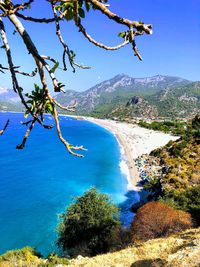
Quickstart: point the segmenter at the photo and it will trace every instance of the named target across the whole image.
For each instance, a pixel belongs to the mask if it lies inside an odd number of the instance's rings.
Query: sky
[[[133,77],[147,77],[159,74],[182,77],[193,81],[200,80],[200,0],[143,0],[139,1],[133,0],[110,0],[109,2],[111,11],[131,20],[136,20],[153,25],[153,35],[138,36],[136,40],[138,47],[143,58],[142,62],[135,57],[130,45],[127,46],[118,51],[106,51],[99,48],[88,42],[78,30],[75,26],[73,22],[68,22],[62,23],[62,32],[65,40],[76,54],[76,62],[90,66],[90,70],[77,70],[75,75],[69,67],[67,72],[60,71],[56,72],[58,79],[66,85],[65,90],[71,89],[81,91],[88,89],[96,84],[113,77],[118,74],[123,73]],[[123,40],[117,36],[119,32],[126,30],[127,28],[112,21],[98,11],[86,13],[86,17],[82,22],[87,29],[88,33],[98,41],[110,46],[118,44]],[[62,47],[55,36],[55,24],[38,24],[23,22],[26,29],[31,36],[37,47],[41,55],[49,55],[60,61],[62,57]],[[6,28],[13,55],[15,65],[20,65],[23,71],[31,72],[34,68],[34,62],[17,34],[13,35],[13,26],[6,20]],[[27,14],[31,14],[36,17],[52,17],[52,12],[45,0],[35,0],[35,3]],[[38,83],[38,78],[26,78],[22,76],[18,78],[25,90],[30,91],[33,87],[34,82]],[[5,87],[12,88],[11,80],[8,74],[4,75],[0,73],[0,87]],[[5,51],[0,49],[1,64],[6,65]],[[20,1],[12,1],[16,3]]]

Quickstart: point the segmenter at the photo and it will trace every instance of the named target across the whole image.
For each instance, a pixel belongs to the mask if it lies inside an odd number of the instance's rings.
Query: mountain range
[[[0,87],[0,112],[1,110],[6,111],[21,111],[22,109],[22,105],[20,103],[20,99],[16,93],[11,89],[6,88],[4,87]]]
[[[134,78],[124,74],[120,74],[110,79],[102,82],[85,91],[80,92],[72,90],[68,90],[64,93],[59,93],[54,97],[63,105],[68,105],[76,101],[78,102],[78,106],[76,114],[83,115],[87,115],[101,117],[118,117],[123,116],[131,118],[138,117],[185,117],[189,117],[196,113],[200,110],[200,82],[193,82],[182,78],[169,76],[159,75],[143,78]],[[13,95],[11,94],[6,97],[6,92],[2,93],[0,87],[0,109],[2,109],[2,103],[16,104],[17,102],[13,101]]]

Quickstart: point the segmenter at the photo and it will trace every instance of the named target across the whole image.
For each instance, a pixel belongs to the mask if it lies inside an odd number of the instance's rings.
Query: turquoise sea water
[[[114,136],[106,130],[90,122],[77,120],[67,117],[61,117],[60,120],[63,134],[72,144],[83,145],[88,149],[84,158],[79,158],[69,155],[66,150],[57,137],[55,129],[49,130],[45,130],[39,126],[36,126],[31,135],[24,150],[15,150],[16,145],[20,143],[26,130],[26,126],[21,126],[19,122],[24,119],[22,114],[12,113],[0,113],[0,130],[8,118],[11,120],[8,128],[4,135],[0,137],[0,254],[8,250],[13,249],[20,248],[24,246],[32,246],[45,255],[56,249],[56,227],[59,221],[58,214],[64,211],[67,205],[69,205],[73,197],[81,195],[90,187],[94,186],[100,191],[110,195],[114,203],[118,204],[122,208],[121,217],[122,225],[127,226],[132,219],[133,215],[129,210],[130,206],[138,197],[135,192],[127,192],[127,180],[125,175],[120,168],[121,155],[118,143]],[[53,123],[49,115],[46,120]]]

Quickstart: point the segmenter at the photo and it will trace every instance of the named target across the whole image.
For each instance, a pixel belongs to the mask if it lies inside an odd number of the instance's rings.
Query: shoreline
[[[121,133],[117,129],[117,128],[111,126],[109,122],[109,120],[98,119],[92,118],[85,118],[85,119],[98,125],[106,129],[114,135],[118,142],[120,147],[123,149],[122,156],[125,156],[125,159],[124,159],[128,168],[129,173],[127,176],[128,183],[128,187],[127,189],[131,191],[133,190],[137,192],[142,190],[142,186],[139,186],[138,184],[141,180],[139,176],[139,173],[135,165],[135,161],[132,158],[130,150],[129,151],[128,146]]]
[[[127,191],[136,191],[140,197],[140,201],[147,197],[148,193],[143,191],[143,187],[140,183],[142,179],[138,170],[135,164],[136,158],[144,154],[149,154],[153,150],[157,148],[165,145],[171,140],[176,140],[177,137],[164,133],[143,128],[135,124],[131,124],[123,122],[117,122],[112,120],[102,119],[98,119],[90,117],[84,117],[84,119],[88,121],[96,124],[106,129],[113,134],[116,138],[120,146],[123,150],[125,158],[129,173],[127,176],[128,184]]]

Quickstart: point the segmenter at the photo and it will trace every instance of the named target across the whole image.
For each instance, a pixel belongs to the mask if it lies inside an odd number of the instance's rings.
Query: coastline
[[[143,188],[140,184],[142,180],[139,172],[135,164],[135,159],[140,156],[144,154],[149,154],[153,150],[157,148],[165,145],[171,140],[176,140],[177,137],[164,133],[143,128],[135,124],[131,124],[123,122],[117,122],[112,120],[102,119],[98,119],[90,117],[84,117],[84,119],[96,124],[106,129],[111,132],[115,136],[123,150],[125,158],[129,173],[127,176],[128,184],[128,191],[134,191],[138,192],[140,196],[140,200],[142,200],[148,195],[144,193]]]
[[[116,138],[121,148],[122,148],[125,159],[128,169],[129,172],[127,176],[128,184],[128,190],[141,191],[142,187],[137,184],[141,181],[140,180],[139,173],[135,165],[135,162],[132,157],[130,149],[129,150],[128,145],[121,132],[116,126],[114,127],[113,123],[115,123],[114,121],[99,119],[91,118],[87,117],[89,118],[85,118],[85,119],[98,125],[106,129],[112,133]]]
[[[140,200],[144,199],[148,195],[143,191],[143,187],[139,184],[142,180],[139,172],[136,166],[135,162],[136,158],[137,158],[144,154],[149,154],[153,150],[160,147],[165,145],[171,140],[175,140],[179,138],[166,133],[151,130],[141,127],[135,124],[131,124],[126,122],[120,122],[112,120],[104,119],[100,119],[89,117],[74,115],[59,114],[60,117],[70,117],[77,118],[81,117],[81,119],[94,123],[106,129],[113,134],[116,138],[122,151],[122,162],[128,170],[124,173],[127,177],[128,185],[127,187],[128,191],[134,191],[139,193]],[[4,111],[11,113],[24,113],[20,112]]]

